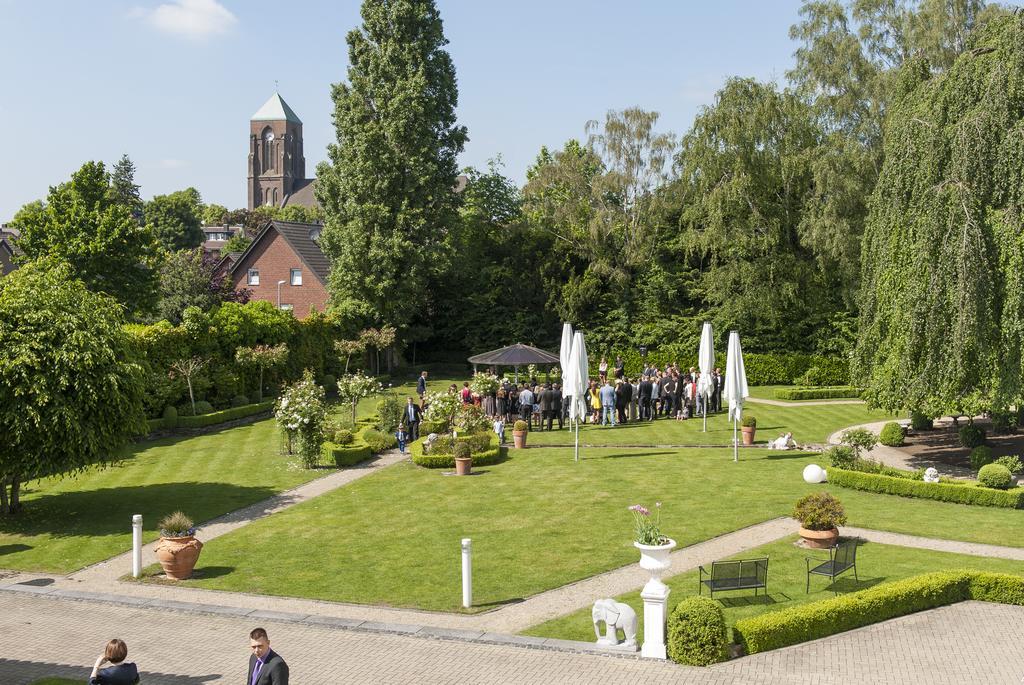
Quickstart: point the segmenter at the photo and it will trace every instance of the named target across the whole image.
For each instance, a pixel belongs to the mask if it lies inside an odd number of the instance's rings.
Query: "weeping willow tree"
[[[984,409],[1000,410],[1019,403],[1022,395],[1024,328],[1024,18],[1019,13],[995,19],[970,35],[968,46],[947,71],[938,76],[922,58],[906,63],[900,75],[900,95],[888,115],[884,132],[885,162],[871,199],[863,246],[860,335],[854,368],[866,374],[871,403],[892,410],[906,409],[973,414]]]

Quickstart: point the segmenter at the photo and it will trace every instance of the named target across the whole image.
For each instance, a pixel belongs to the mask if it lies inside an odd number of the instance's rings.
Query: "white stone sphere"
[[[812,484],[816,484],[824,482],[826,479],[826,471],[816,464],[809,464],[803,471],[803,478],[805,482]]]

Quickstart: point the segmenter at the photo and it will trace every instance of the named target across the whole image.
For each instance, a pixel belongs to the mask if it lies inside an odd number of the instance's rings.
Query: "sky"
[[[64,181],[87,160],[101,160],[111,165],[126,153],[134,161],[143,199],[193,186],[206,201],[234,208],[245,207],[249,119],[276,89],[302,120],[308,177],[334,139],[330,84],[345,80],[348,62],[345,34],[360,23],[358,0],[46,0],[0,0],[0,42],[5,58],[0,83],[0,221],[8,221],[23,204],[46,196],[49,187]],[[459,165],[482,167],[500,154],[506,175],[520,185],[542,145],[559,149],[569,138],[583,138],[585,122],[634,105],[661,113],[657,130],[685,134],[702,107],[711,105],[728,76],[784,81],[795,47],[787,31],[798,18],[799,0],[514,0],[437,0],[459,82],[458,118],[470,135]]]

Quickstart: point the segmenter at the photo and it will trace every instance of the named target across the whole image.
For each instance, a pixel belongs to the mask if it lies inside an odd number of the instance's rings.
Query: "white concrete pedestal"
[[[644,639],[641,651],[641,656],[646,658],[667,659],[665,638],[666,634],[667,608],[670,589],[656,577],[650,579],[644,587],[640,595],[644,602]]]

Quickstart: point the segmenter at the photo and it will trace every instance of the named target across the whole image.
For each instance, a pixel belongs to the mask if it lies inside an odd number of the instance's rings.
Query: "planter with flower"
[[[319,462],[324,435],[324,425],[327,412],[324,389],[316,383],[310,370],[306,370],[300,380],[286,388],[275,408],[275,418],[288,437],[288,450],[291,455],[294,445],[306,468],[312,468]]]
[[[167,578],[175,580],[182,580],[190,578],[203,546],[202,542],[195,538],[195,528],[191,519],[182,512],[178,511],[163,518],[158,524],[161,536],[155,548],[156,555]]]
[[[840,501],[827,492],[811,493],[800,499],[795,506],[793,517],[800,522],[801,526],[799,533],[805,545],[810,548],[819,549],[826,549],[835,545],[839,536],[838,526],[846,524],[847,519],[844,509]]]
[[[745,415],[741,421],[741,427],[743,444],[749,446],[754,444],[757,422],[756,417],[749,415]]]
[[[514,447],[518,449],[526,447],[528,428],[527,422],[522,420],[517,420],[513,426]]]
[[[655,508],[656,515],[652,516],[651,511],[642,505],[636,504],[629,507],[634,517],[634,545],[641,553],[640,566],[651,573],[654,578],[669,567],[669,554],[676,545],[675,541],[662,534],[660,530],[660,515],[661,503],[656,501]]]
[[[456,467],[456,475],[460,476],[471,475],[472,459],[470,444],[463,442],[457,442],[453,448],[453,454]]]

